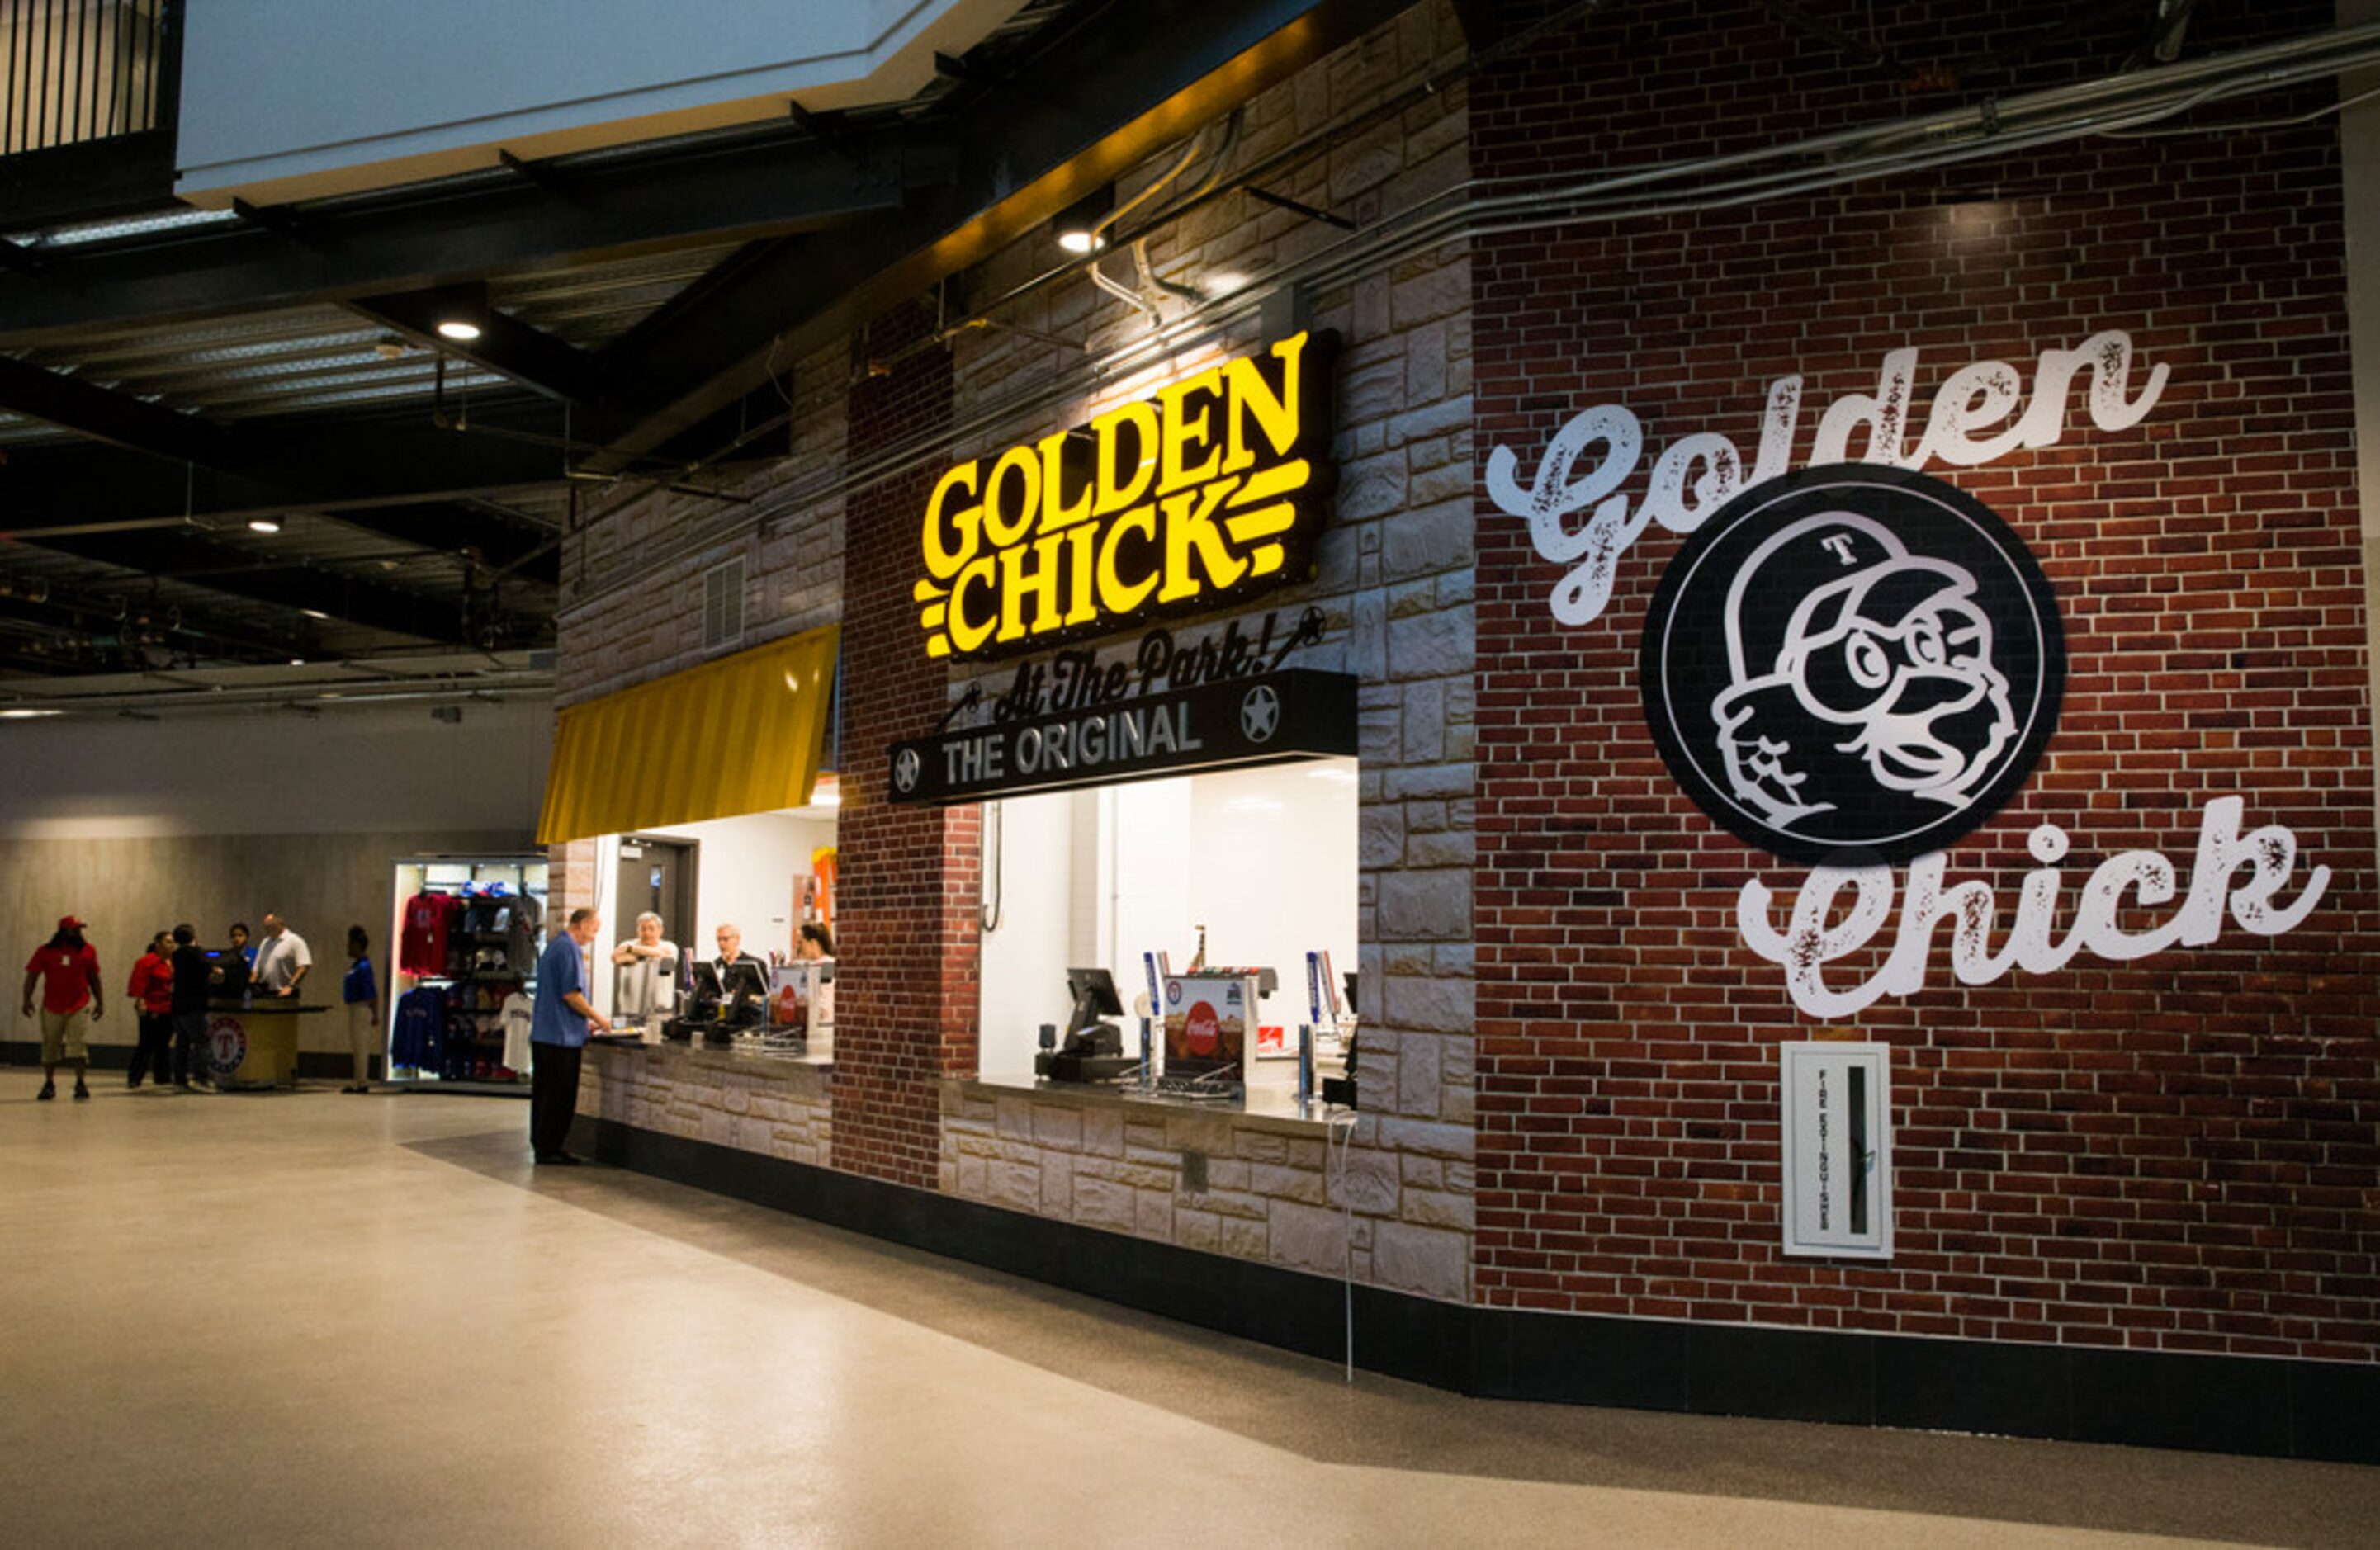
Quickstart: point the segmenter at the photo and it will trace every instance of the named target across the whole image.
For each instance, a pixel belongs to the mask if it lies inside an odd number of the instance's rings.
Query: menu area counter
[[[298,1004],[291,999],[267,999],[244,1006],[234,1000],[210,1005],[203,1052],[210,1076],[220,1089],[226,1091],[258,1091],[296,1086],[298,1071],[300,1019],[328,1011],[328,1007]]]
[[[951,1084],[961,1095],[991,1099],[1013,1094],[1030,1095],[1035,1100],[1086,1107],[1153,1108],[1170,1114],[1209,1115],[1245,1122],[1256,1128],[1276,1128],[1302,1135],[1325,1134],[1330,1123],[1318,1100],[1301,1111],[1293,1084],[1257,1084],[1245,1088],[1240,1096],[1226,1099],[1196,1099],[1153,1093],[1132,1083],[1050,1081],[1029,1073],[989,1073],[971,1079],[957,1079]]]

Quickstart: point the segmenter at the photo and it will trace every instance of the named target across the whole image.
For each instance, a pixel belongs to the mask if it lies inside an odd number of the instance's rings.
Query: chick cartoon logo
[[[1310,579],[1315,542],[1335,482],[1330,408],[1335,335],[1301,332],[1257,354],[1208,368],[1069,430],[950,468],[937,483],[924,511],[914,598],[929,657],[963,659],[1010,656],[1077,636],[1105,633],[1143,618],[1210,610],[1227,597]]]
[[[1817,863],[1855,852],[1895,862],[1940,848],[1985,821],[2027,778],[2056,724],[2065,673],[2064,642],[2049,586],[2023,545],[1990,510],[1942,481],[1900,470],[1835,466],[1774,480],[1746,490],[1690,538],[1664,575],[1646,621],[1639,672],[1648,721],[1668,767],[1697,805],[1742,840],[1788,859]]]

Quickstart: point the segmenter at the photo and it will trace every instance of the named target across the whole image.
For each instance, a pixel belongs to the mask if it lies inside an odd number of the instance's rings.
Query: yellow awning
[[[828,718],[839,630],[830,625],[561,710],[538,839],[542,843],[805,805],[811,799]]]

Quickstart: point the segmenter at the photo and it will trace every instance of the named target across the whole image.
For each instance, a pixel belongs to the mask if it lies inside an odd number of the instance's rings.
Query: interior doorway
[[[625,941],[635,938],[637,916],[649,910],[663,919],[663,938],[678,944],[682,951],[699,951],[701,944],[689,939],[698,929],[696,914],[698,841],[628,835],[620,839],[612,926],[614,939]]]

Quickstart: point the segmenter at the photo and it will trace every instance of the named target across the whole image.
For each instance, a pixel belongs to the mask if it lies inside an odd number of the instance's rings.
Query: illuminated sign
[[[920,550],[925,574],[913,591],[931,657],[998,657],[1120,627],[1142,618],[1206,611],[1234,596],[1305,580],[1336,471],[1328,461],[1330,390],[1335,335],[1303,332],[1257,354],[1209,368],[1071,430],[953,467],[937,482],[924,515]]]

